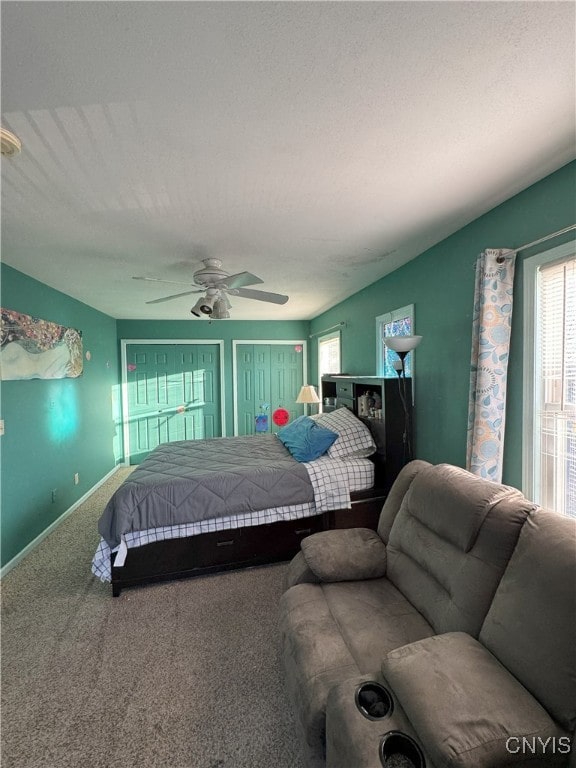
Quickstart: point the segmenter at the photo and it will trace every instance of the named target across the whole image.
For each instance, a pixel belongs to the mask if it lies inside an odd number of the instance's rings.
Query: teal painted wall
[[[1,381],[0,413],[5,422],[5,435],[0,439],[1,493],[1,561],[5,565],[115,466],[112,399],[118,379],[116,325],[115,320],[7,266],[1,265],[1,299],[3,307],[82,330],[84,351],[91,351],[91,362],[85,361],[82,377],[71,379]],[[79,473],[81,483],[74,485],[74,473]],[[56,501],[52,502],[52,489],[56,489]]]
[[[376,363],[375,316],[409,304],[415,304],[415,330],[424,337],[416,355],[415,450],[418,457],[434,462],[448,462],[463,466],[465,462],[471,332],[475,259],[482,250],[492,247],[518,247],[576,222],[576,162],[573,162],[499,206],[397,270],[314,319],[311,324],[312,334],[342,321],[347,324],[342,329],[342,370],[353,374],[374,374]],[[520,488],[522,480],[521,463],[523,372],[522,346],[523,340],[523,259],[570,239],[568,235],[519,254],[516,263],[515,292],[509,376],[504,475],[503,481]],[[317,382],[317,342],[315,338],[310,349],[311,381]]]
[[[281,340],[308,341],[310,321],[246,321],[220,320],[212,322],[201,320],[163,321],[135,320],[118,320],[117,325],[118,340],[152,339],[189,340],[201,339],[210,340],[224,340],[224,378],[226,435],[233,435],[233,367],[232,363],[233,349],[232,340],[269,340],[275,342]]]

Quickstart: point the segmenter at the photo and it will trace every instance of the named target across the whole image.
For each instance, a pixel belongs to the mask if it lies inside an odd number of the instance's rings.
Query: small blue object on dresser
[[[338,437],[336,432],[320,426],[308,416],[301,416],[288,425],[278,431],[277,436],[297,461],[303,462],[312,461],[325,453]]]

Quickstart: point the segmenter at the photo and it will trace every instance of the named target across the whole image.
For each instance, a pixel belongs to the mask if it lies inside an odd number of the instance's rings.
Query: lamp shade
[[[422,336],[416,335],[411,336],[395,336],[385,337],[384,340],[385,345],[392,350],[398,353],[407,353],[416,348],[422,339]]]
[[[296,400],[297,403],[319,403],[320,399],[313,385],[305,385],[301,387],[300,391]]]

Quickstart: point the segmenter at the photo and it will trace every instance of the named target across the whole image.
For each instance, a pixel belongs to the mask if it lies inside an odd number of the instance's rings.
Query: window
[[[414,305],[410,305],[376,317],[376,334],[377,348],[376,352],[377,368],[377,375],[389,378],[396,378],[397,374],[393,363],[399,359],[396,353],[385,346],[383,339],[387,336],[410,335],[414,334]],[[412,353],[409,353],[405,359],[405,369],[407,378],[412,376]]]
[[[340,331],[322,336],[318,341],[318,371],[319,381],[324,374],[333,374],[341,372],[340,365]]]
[[[526,328],[524,357],[526,393],[525,398],[524,481],[526,494],[543,507],[565,514],[576,516],[576,247],[572,242],[526,260],[525,295]]]

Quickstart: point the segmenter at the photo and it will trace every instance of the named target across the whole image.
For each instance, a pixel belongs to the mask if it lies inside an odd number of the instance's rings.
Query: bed
[[[288,559],[297,552],[302,538],[314,532],[336,527],[375,526],[386,492],[382,483],[377,434],[345,408],[317,418],[310,434],[331,430],[335,438],[326,451],[305,462],[289,440],[270,434],[167,443],[156,447],[113,494],[99,521],[100,542],[92,564],[92,572],[103,581],[110,581],[114,597],[126,587]],[[309,418],[301,426],[309,427]]]

